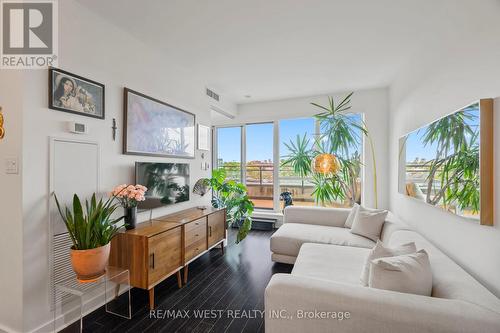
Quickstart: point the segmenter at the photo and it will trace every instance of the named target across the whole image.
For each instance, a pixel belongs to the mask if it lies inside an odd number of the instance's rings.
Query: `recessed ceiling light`
[[[244,95],[245,98],[251,98],[251,95]]]

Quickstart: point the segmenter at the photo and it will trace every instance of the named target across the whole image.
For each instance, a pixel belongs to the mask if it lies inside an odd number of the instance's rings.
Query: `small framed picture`
[[[199,124],[198,125],[198,150],[202,150],[209,151],[210,149],[210,127]]]
[[[49,68],[49,108],[52,109],[85,116],[103,119],[105,118],[105,85],[56,68]]]

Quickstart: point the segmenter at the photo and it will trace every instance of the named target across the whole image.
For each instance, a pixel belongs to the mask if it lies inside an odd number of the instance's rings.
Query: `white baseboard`
[[[0,333],[19,333],[21,332],[12,329],[8,327],[1,324],[0,325]]]

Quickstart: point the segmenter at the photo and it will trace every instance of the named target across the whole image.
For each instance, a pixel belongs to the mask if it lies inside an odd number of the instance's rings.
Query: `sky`
[[[273,123],[266,123],[264,124],[252,124],[246,126],[247,148],[247,161],[258,160],[273,160]],[[315,141],[313,140],[314,130],[314,118],[301,118],[299,119],[284,120],[280,121],[280,156],[287,155],[289,151],[284,144],[284,142],[289,142],[292,138],[295,142],[297,134],[303,135],[307,132],[306,136],[310,139],[311,144]],[[240,161],[241,156],[240,152],[241,140],[241,127],[231,127],[227,128],[218,128],[218,151],[219,157],[226,161]]]
[[[246,126],[247,145],[247,161],[260,160],[273,160],[273,123],[266,123],[264,124],[251,124]],[[311,147],[314,143],[315,123],[314,118],[296,118],[294,119],[286,119],[280,121],[280,143],[279,147],[280,151],[280,158],[282,159],[290,153],[284,143],[289,144],[290,140],[296,141],[297,133],[302,137],[305,133],[310,142]],[[240,161],[241,156],[240,152],[241,140],[241,127],[218,128],[218,157],[226,161]]]

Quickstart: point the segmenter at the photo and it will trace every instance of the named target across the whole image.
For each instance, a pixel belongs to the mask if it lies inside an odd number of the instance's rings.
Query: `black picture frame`
[[[100,119],[105,119],[105,85],[103,84],[57,68],[49,67],[48,84],[48,108],[59,111]],[[64,86],[60,86],[61,82],[63,78],[67,78],[73,83],[73,90],[69,95],[67,99],[68,103],[74,105],[73,107],[62,106],[61,98],[57,99],[56,94],[64,93]]]
[[[125,87],[124,89],[123,102],[123,154],[128,155],[150,156],[159,157],[179,158],[194,159],[196,150],[196,115],[173,105],[152,97]],[[158,115],[162,112],[169,112],[174,115],[177,111],[179,117],[184,117],[189,121],[186,127],[192,136],[185,138],[181,138],[181,147],[188,141],[188,151],[173,152],[166,148],[162,151],[154,151],[138,148],[139,145],[132,142],[133,138],[129,132],[132,130],[129,125],[129,121],[133,121],[129,109],[129,97],[134,94],[137,102],[146,104],[156,103],[160,107],[164,107],[164,110],[139,110],[142,112]],[[156,139],[160,136],[155,134],[155,128],[169,129],[168,123],[162,124],[167,119],[160,119],[151,122],[150,126],[144,126],[145,133],[139,137],[143,140],[147,140],[148,136],[152,140]]]

